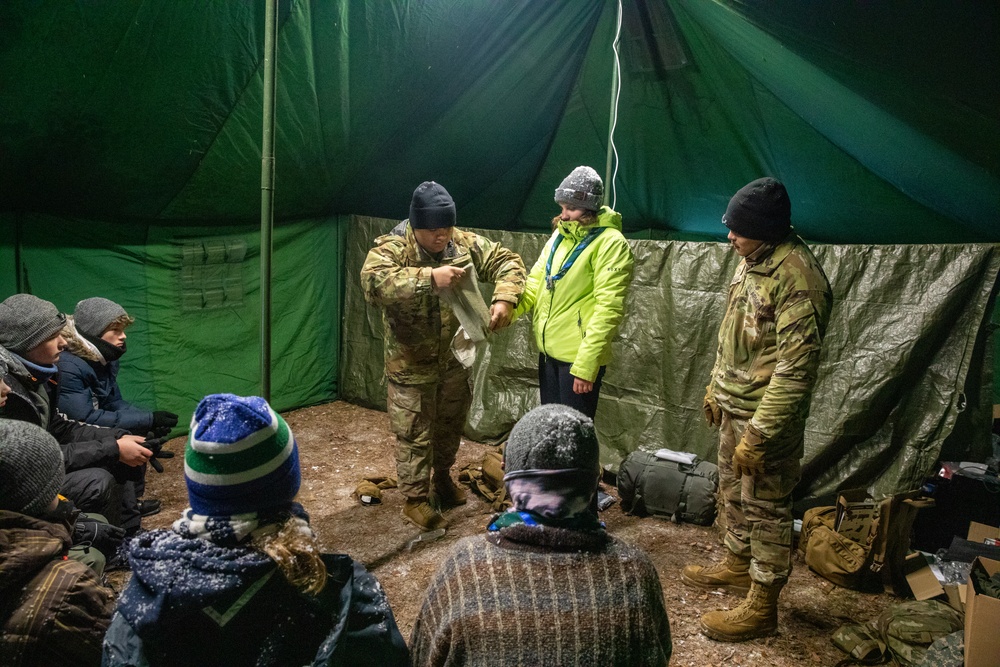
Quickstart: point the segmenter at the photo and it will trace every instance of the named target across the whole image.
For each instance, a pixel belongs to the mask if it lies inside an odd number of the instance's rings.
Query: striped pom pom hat
[[[193,417],[185,455],[185,475],[191,508],[197,514],[208,516],[230,516],[272,509],[292,502],[300,487],[300,473],[298,451],[294,437],[284,420],[261,397],[242,397],[230,394],[214,394],[205,397],[199,404]]]

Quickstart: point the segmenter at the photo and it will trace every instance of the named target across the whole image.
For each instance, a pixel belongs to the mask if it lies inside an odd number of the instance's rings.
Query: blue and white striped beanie
[[[267,510],[291,503],[299,490],[301,480],[297,444],[285,421],[261,397],[242,397],[231,394],[214,394],[205,397],[199,404],[193,417],[185,455],[185,476],[191,508],[197,514],[208,516],[229,516]]]

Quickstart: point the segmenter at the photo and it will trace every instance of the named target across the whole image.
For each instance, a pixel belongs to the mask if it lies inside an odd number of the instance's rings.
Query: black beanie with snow
[[[593,420],[578,411],[562,404],[544,404],[532,410],[522,417],[512,429],[504,453],[504,482],[515,511],[532,513],[538,521],[589,529],[599,528],[595,498],[600,478],[599,449]]]
[[[546,404],[535,408],[522,417],[513,427],[506,445],[504,455],[506,473],[528,470],[559,470],[577,468],[595,472],[599,470],[599,448],[593,421],[579,411],[561,404]]]

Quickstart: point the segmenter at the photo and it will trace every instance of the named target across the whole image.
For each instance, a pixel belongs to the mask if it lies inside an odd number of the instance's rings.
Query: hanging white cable
[[[610,119],[608,153],[605,177],[610,181],[608,185],[611,195],[610,207],[614,210],[616,206],[616,180],[619,160],[616,146],[614,142],[614,132],[616,128],[621,85],[619,44],[622,24],[622,2],[618,0],[617,5],[618,10],[615,36],[612,43],[614,58],[613,85]]]

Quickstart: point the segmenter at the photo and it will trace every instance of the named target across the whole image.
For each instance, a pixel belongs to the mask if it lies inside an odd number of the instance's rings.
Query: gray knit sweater
[[[640,550],[600,533],[599,539],[580,544],[577,532],[539,527],[533,531],[522,526],[488,535],[464,538],[457,543],[432,580],[412,631],[410,646],[413,666],[551,666],[574,665],[599,667],[667,665],[673,647],[659,579],[650,559]]]

